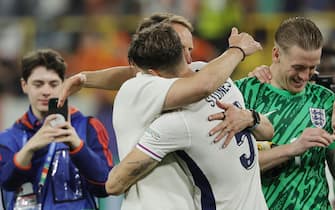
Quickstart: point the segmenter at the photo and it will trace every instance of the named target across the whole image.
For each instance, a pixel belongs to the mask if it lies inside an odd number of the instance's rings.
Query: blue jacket
[[[41,200],[43,210],[68,209],[97,209],[94,196],[101,197],[107,196],[105,189],[105,181],[107,180],[109,171],[112,167],[113,163],[111,150],[107,132],[103,125],[96,119],[83,116],[78,110],[71,108],[71,124],[76,130],[82,141],[81,146],[74,151],[69,151],[69,147],[62,143],[56,143],[56,147],[45,184],[42,191]],[[14,155],[23,147],[24,139],[29,139],[39,130],[42,125],[29,109],[12,127],[0,133],[0,186],[4,191],[6,209],[13,209],[14,200],[13,196],[15,191],[19,190],[21,185],[28,182],[32,183],[34,192],[37,193],[40,178],[43,165],[49,149],[48,146],[36,152],[33,157],[31,167],[25,168],[21,167],[14,162]]]

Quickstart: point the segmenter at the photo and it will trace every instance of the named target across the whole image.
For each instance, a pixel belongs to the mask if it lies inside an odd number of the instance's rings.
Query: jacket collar
[[[41,125],[42,125],[44,120],[42,121],[41,121],[34,115],[32,111],[31,106],[29,106],[29,108],[27,112],[20,118],[16,121],[16,123],[21,124],[25,127],[31,130],[38,129],[39,129]],[[73,115],[79,111],[78,109],[74,107],[70,107],[70,114],[72,118],[72,114]]]

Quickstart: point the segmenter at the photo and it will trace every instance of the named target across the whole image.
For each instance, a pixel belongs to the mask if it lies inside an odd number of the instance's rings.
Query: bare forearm
[[[20,151],[16,153],[15,158],[15,162],[19,165],[23,167],[27,167],[30,166],[31,162],[34,152],[31,150],[26,146],[27,147],[23,147]]]
[[[291,158],[295,156],[291,155],[290,149],[290,145],[288,144],[286,145],[282,145],[274,147],[268,150],[263,151],[259,151],[259,159],[260,167],[262,172],[266,171],[280,165],[281,164],[287,161]]]
[[[137,70],[136,69],[129,66],[122,66],[120,67],[114,67],[101,70],[93,71],[85,71],[81,73],[86,76],[86,80],[84,84],[84,87],[91,88],[96,88],[112,90],[119,90],[122,84],[129,79],[135,76],[137,72]]]
[[[268,118],[262,115],[260,115],[260,123],[252,132],[256,139],[259,140],[268,140],[272,138],[274,134],[274,129],[271,123],[268,119]]]
[[[220,56],[208,63],[202,70],[197,73],[195,77],[196,81],[196,84],[204,84],[206,88],[206,95],[208,95],[212,93],[218,89],[231,75],[232,73],[240,62],[243,57],[243,55],[239,50],[233,49],[229,49],[224,53]]]
[[[118,195],[123,193],[132,185],[145,175],[149,173],[158,163],[158,161],[154,160],[135,148],[132,152],[127,155],[125,159],[121,161],[119,165],[111,170],[106,183],[106,190],[108,194],[114,195]]]
[[[178,79],[172,86],[169,91],[167,95],[163,109],[166,110],[177,108],[186,105],[196,102],[206,97],[217,90],[230,76],[233,71],[241,60],[243,56],[241,52],[234,49],[229,49],[229,50],[203,67],[199,72],[189,77],[185,78]]]

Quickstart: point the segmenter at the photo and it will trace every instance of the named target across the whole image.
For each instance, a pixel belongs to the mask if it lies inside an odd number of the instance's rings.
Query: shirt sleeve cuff
[[[22,170],[26,171],[31,169],[32,165],[31,163],[27,166],[23,166],[18,163],[16,159],[16,157],[17,153],[16,153],[13,158],[14,165],[19,169]]]
[[[81,139],[80,145],[73,150],[72,149],[69,153],[71,154],[69,155],[74,155],[78,153],[83,147],[84,145],[84,143]]]

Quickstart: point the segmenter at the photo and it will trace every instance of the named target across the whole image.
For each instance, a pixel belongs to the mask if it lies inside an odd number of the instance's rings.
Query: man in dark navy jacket
[[[57,96],[64,79],[66,64],[61,56],[55,51],[48,49],[29,52],[22,60],[22,72],[21,85],[24,93],[28,96],[30,104],[28,111],[22,117],[16,121],[12,127],[0,133],[0,183],[5,201],[4,205],[8,210],[17,207],[30,207],[34,209],[52,210],[57,209],[97,209],[94,196],[101,197],[107,196],[104,185],[113,163],[109,139],[105,128],[97,119],[85,116],[73,107],[68,108],[69,115],[68,120],[64,120],[54,124],[55,120],[59,119],[59,115],[55,114],[48,115],[48,105],[49,99]]]

